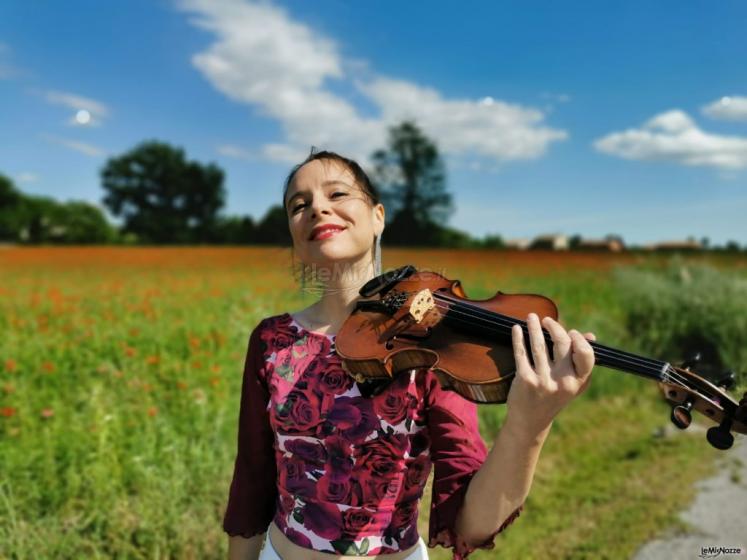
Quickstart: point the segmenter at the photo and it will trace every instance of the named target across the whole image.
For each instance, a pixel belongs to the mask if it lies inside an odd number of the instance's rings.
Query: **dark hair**
[[[302,162],[293,167],[285,181],[283,193],[283,208],[285,208],[287,193],[290,185],[298,170],[304,165],[312,161],[325,159],[336,161],[348,168],[354,177],[355,181],[367,196],[373,206],[380,202],[380,197],[378,191],[369,178],[358,163],[335,152],[323,150],[324,151],[318,151],[312,146],[309,156]]]

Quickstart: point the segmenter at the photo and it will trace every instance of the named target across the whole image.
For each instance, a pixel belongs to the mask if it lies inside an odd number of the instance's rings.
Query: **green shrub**
[[[613,272],[625,313],[630,348],[644,355],[668,361],[677,366],[692,352],[701,351],[701,362],[692,369],[708,377],[717,377],[730,368],[737,374],[737,381],[742,386],[747,380],[747,279],[730,272],[716,269],[706,264],[686,262],[676,255],[661,272],[633,267],[620,267]]]

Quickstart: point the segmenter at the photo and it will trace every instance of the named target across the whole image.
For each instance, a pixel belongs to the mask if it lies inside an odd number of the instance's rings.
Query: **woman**
[[[428,551],[417,530],[418,503],[432,466],[434,470],[428,544],[453,548],[454,559],[463,559],[476,548],[494,548],[493,538],[519,515],[529,491],[540,452],[557,412],[587,387],[594,361],[593,351],[586,339],[595,336],[566,330],[554,320],[530,314],[527,319],[534,368],[530,363],[520,327],[512,331],[514,354],[518,368],[508,396],[506,420],[489,453],[478,432],[476,406],[455,393],[441,388],[433,370],[403,372],[379,394],[369,394],[345,373],[334,350],[335,334],[355,307],[360,286],[380,272],[379,242],[385,225],[385,212],[375,189],[357,163],[332,152],[315,152],[290,172],[285,184],[284,201],[295,254],[321,285],[321,299],[302,311],[263,318],[251,333],[245,366],[239,417],[238,451],[223,527],[229,536],[230,559],[334,560],[365,556],[387,560],[426,560]],[[549,358],[540,326],[552,334],[554,361]]]

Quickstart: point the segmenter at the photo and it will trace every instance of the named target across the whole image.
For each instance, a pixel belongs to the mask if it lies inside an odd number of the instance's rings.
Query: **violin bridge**
[[[424,289],[414,295],[409,308],[409,316],[418,324],[424,327],[431,327],[436,325],[440,319],[440,315],[437,310],[433,295],[429,289]]]

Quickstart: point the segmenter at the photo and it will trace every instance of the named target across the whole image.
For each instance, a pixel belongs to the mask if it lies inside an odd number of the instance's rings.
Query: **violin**
[[[528,343],[528,328],[524,319],[531,312],[558,320],[558,308],[550,298],[534,294],[508,294],[498,291],[493,297],[482,300],[469,299],[458,280],[451,280],[433,272],[420,272],[411,264],[370,279],[358,292],[364,299],[359,301],[336,335],[335,347],[344,368],[361,386],[378,386],[379,393],[399,372],[417,368],[433,369],[444,389],[455,391],[474,403],[505,403],[516,370],[511,341],[511,329],[514,324],[520,325]],[[747,434],[747,392],[739,403],[725,392],[735,383],[733,374],[714,384],[691,370],[691,365],[676,367],[667,362],[638,355],[590,341],[595,355],[595,364],[643,377],[658,383],[665,399],[672,405],[671,420],[681,430],[691,425],[693,409],[718,424],[707,431],[707,441],[717,449],[729,449],[734,443],[732,432]],[[553,344],[549,332],[542,328],[547,347],[551,353]]]

